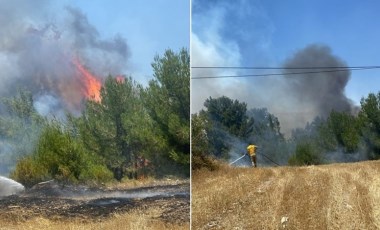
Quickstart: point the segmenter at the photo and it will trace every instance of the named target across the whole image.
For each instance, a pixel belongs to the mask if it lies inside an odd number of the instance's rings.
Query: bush
[[[18,161],[16,166],[14,170],[11,172],[10,177],[15,180],[27,187],[30,187],[42,181],[47,180],[51,178],[48,174],[44,167],[39,167],[39,166],[35,160],[31,157],[24,157]]]
[[[90,165],[87,169],[82,172],[79,179],[80,179],[80,181],[92,182],[94,183],[98,182],[103,183],[108,182],[113,180],[113,174],[106,166],[100,165]]]
[[[192,117],[192,134],[191,132],[192,138],[191,142],[192,152],[192,160],[191,164],[192,170],[197,170],[202,168],[206,168],[210,170],[214,170],[218,168],[218,165],[214,159],[206,153],[210,152],[209,144],[209,140],[207,131],[209,127],[208,126],[209,122],[207,116],[205,116],[205,112],[201,114],[193,114]]]
[[[212,157],[204,155],[193,155],[192,158],[192,170],[198,170],[202,168],[205,168],[212,171],[215,170],[219,169],[219,165],[216,160],[215,161]]]
[[[50,179],[55,179],[59,181],[74,183],[91,181],[92,182],[105,182],[112,179],[112,174],[100,161],[96,155],[90,155],[90,153],[86,151],[79,139],[74,137],[63,127],[56,121],[47,125],[44,129],[38,141],[37,146],[31,156],[21,159],[17,164],[15,169],[11,174],[13,178],[27,186],[31,186],[39,182]]]
[[[315,146],[314,146],[310,143],[300,143],[302,144],[297,144],[295,154],[292,155],[288,161],[289,165],[313,165],[320,164],[322,163],[320,155],[318,154]]]

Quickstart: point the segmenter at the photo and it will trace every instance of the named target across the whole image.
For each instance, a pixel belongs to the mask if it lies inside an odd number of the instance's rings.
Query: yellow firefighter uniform
[[[256,167],[257,167],[256,160],[256,152],[257,146],[251,144],[251,146],[250,144],[247,148],[247,152],[251,159],[252,163],[253,166]]]

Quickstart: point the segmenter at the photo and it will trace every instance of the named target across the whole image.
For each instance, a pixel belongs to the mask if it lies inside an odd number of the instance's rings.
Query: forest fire
[[[78,80],[79,78],[82,84],[82,85],[81,89],[85,97],[88,99],[95,100],[93,101],[100,102],[101,100],[100,95],[100,91],[102,84],[98,78],[92,74],[81,64],[77,58],[73,58],[73,63],[80,74],[79,76],[78,74]]]
[[[115,78],[117,82],[121,84],[122,83],[124,83],[125,79],[122,75],[117,75],[119,76],[115,76],[117,77]]]

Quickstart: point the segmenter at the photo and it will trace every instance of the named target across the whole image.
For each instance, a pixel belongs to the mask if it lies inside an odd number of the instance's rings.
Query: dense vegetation
[[[227,160],[245,153],[245,148],[250,142],[259,146],[258,153],[259,159],[267,164],[274,164],[307,165],[346,161],[354,161],[368,159],[380,159],[380,93],[376,94],[370,93],[366,98],[362,98],[359,112],[355,114],[345,111],[331,111],[330,115],[325,118],[317,117],[302,129],[294,129],[290,137],[285,138],[281,131],[279,119],[268,112],[266,108],[256,108],[248,110],[246,104],[226,97],[212,98],[207,99],[204,104],[205,108],[198,113],[192,115],[192,156],[193,162],[192,169],[197,169],[203,167],[215,169],[215,162],[209,159],[217,158]]]
[[[68,113],[64,121],[41,116],[33,105],[33,95],[23,91],[16,97],[3,99],[3,112],[0,117],[0,134],[12,153],[11,156],[17,158],[17,163],[10,176],[26,185],[32,185],[43,180],[52,179],[74,182],[92,182],[96,183],[109,181],[113,179],[120,180],[125,177],[134,179],[143,176],[161,177],[166,175],[189,176],[190,160],[190,128],[189,55],[187,50],[183,49],[178,53],[168,50],[162,56],[156,56],[152,65],[154,72],[154,77],[146,88],[134,81],[132,77],[125,77],[121,80],[110,76],[105,80],[101,90],[101,101],[88,100],[84,102],[84,108],[80,117]]]

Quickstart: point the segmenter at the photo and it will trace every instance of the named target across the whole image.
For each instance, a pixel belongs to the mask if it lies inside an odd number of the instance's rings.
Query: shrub
[[[92,155],[87,151],[85,149],[79,139],[73,136],[60,124],[56,120],[47,125],[42,132],[37,144],[37,146],[31,156],[21,159],[17,164],[15,169],[11,174],[13,178],[27,186],[31,186],[39,182],[49,179],[55,179],[59,181],[74,183],[91,181],[92,182],[105,182],[112,179],[112,174],[100,161],[96,155]]]
[[[85,170],[84,170],[80,176],[80,181],[92,182],[93,183],[99,182],[102,183],[108,182],[113,180],[113,173],[105,166],[97,164],[92,164]]]
[[[219,165],[216,160],[209,156],[205,155],[193,155],[192,158],[192,170],[199,170],[197,169],[205,168],[212,171],[215,170],[219,169]]]
[[[288,161],[289,165],[310,165],[321,164],[321,158],[319,154],[318,154],[315,146],[314,146],[310,143],[300,143],[302,144],[297,144],[296,148],[296,152],[290,157]]]
[[[11,172],[10,177],[15,180],[27,187],[30,187],[39,182],[50,179],[51,178],[48,174],[44,167],[39,167],[39,166],[35,160],[32,157],[28,156],[30,157],[25,157],[19,160],[14,170]]]

